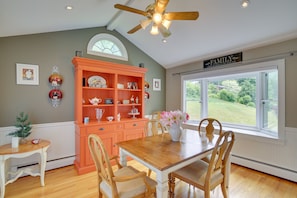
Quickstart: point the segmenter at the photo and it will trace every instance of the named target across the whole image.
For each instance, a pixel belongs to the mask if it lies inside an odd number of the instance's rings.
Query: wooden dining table
[[[119,146],[120,152],[120,162],[123,166],[127,166],[127,156],[131,157],[156,173],[157,189],[157,198],[163,198],[168,197],[168,174],[179,169],[188,165],[210,154],[214,148],[218,135],[215,135],[212,141],[202,142],[200,137],[198,131],[188,129],[184,129],[182,136],[181,141],[176,142],[172,141],[170,135],[166,133],[154,136],[147,137],[131,140],[120,142],[116,144]]]

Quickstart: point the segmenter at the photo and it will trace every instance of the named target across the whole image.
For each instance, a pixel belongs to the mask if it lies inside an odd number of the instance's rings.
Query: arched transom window
[[[91,39],[88,44],[87,49],[87,53],[93,55],[106,57],[110,58],[123,60],[127,61],[128,59],[128,55],[126,49],[120,40],[115,37],[112,35],[104,33],[100,33],[102,34],[98,34],[91,38]]]

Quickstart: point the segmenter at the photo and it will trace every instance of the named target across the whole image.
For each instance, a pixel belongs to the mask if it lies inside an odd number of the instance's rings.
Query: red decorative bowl
[[[30,142],[33,144],[38,144],[40,141],[40,139],[34,139]]]

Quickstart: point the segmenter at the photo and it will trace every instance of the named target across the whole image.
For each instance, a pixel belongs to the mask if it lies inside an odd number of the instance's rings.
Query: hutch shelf
[[[95,170],[95,166],[90,155],[88,147],[88,134],[98,134],[104,143],[107,150],[110,156],[118,154],[117,142],[132,139],[139,138],[144,136],[144,130],[147,120],[144,116],[144,79],[147,69],[138,67],[90,59],[79,57],[74,57],[72,61],[75,67],[75,129],[76,157],[74,164],[79,174],[83,174]],[[99,121],[97,116],[98,108],[103,115]],[[113,121],[109,121],[105,118],[109,116],[114,116]],[[94,99],[99,100],[98,104],[91,103]]]

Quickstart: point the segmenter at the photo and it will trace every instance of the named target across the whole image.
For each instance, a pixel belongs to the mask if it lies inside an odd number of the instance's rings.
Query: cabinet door
[[[98,135],[101,139],[109,156],[111,157],[112,156],[115,154],[115,144],[117,141],[117,133],[114,132],[114,126],[112,125],[107,125],[103,126],[100,126],[90,127],[86,130],[88,130],[88,135],[90,134],[94,134]],[[92,157],[88,148],[86,151],[86,164],[89,165],[90,165],[94,164]],[[88,143],[85,144],[88,145]]]
[[[137,121],[133,122],[129,122],[125,123],[124,132],[124,139],[127,140],[140,138],[144,137],[145,134],[144,133],[145,122],[143,121]]]

